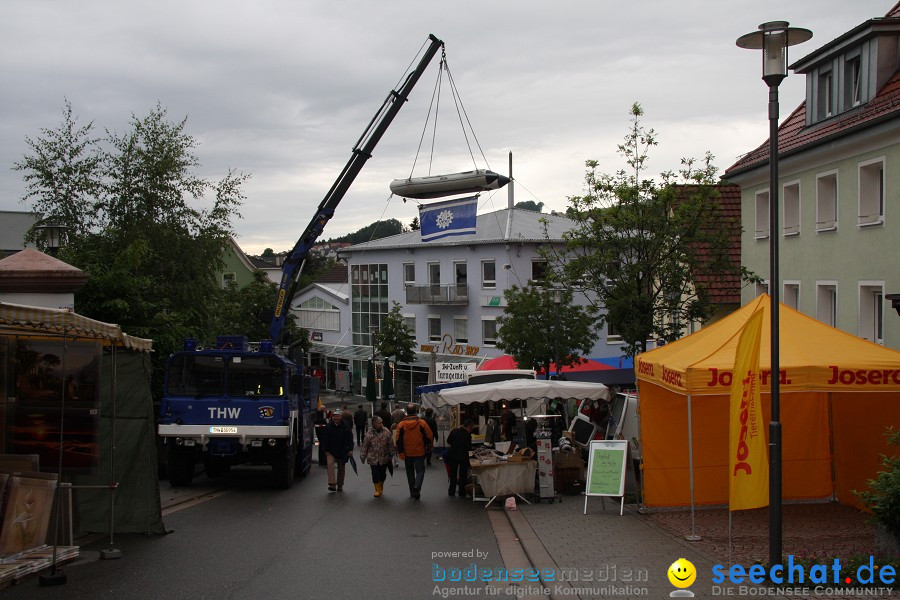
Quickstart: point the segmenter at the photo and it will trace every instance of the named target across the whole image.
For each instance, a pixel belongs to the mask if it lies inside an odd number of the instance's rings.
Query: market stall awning
[[[535,398],[569,398],[603,400],[609,399],[609,390],[605,385],[596,383],[525,379],[518,379],[493,383],[470,385],[442,390],[438,394],[437,405],[451,406],[491,401],[500,402],[509,400]]]
[[[43,332],[49,335],[64,335],[97,339],[104,339],[129,349],[147,352],[152,351],[152,340],[130,336],[124,333],[118,325],[100,322],[77,314],[68,310],[29,306],[0,302],[0,331],[26,331],[30,333]]]

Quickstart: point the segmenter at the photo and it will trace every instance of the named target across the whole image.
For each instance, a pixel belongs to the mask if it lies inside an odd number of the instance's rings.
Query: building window
[[[859,192],[858,225],[863,226],[883,224],[884,212],[884,158],[879,158],[874,160],[859,164]]]
[[[819,320],[833,327],[836,327],[837,315],[837,286],[836,282],[817,282],[816,303],[816,315]]]
[[[817,209],[816,218],[816,228],[817,232],[832,231],[837,228],[837,206],[838,198],[837,191],[838,187],[837,172],[833,172],[817,176],[816,185],[816,205]]]
[[[415,284],[415,263],[403,263],[404,283],[405,287],[406,286]]]
[[[484,318],[482,321],[482,344],[485,346],[490,346],[492,347],[496,345],[497,337],[497,329],[496,320],[493,318]]]
[[[440,316],[432,315],[428,315],[428,327],[429,341],[436,342],[442,340],[441,324],[441,320]]]
[[[784,236],[792,236],[799,235],[800,231],[800,186],[799,182],[794,182],[783,186],[783,227],[782,231]]]
[[[359,264],[351,266],[351,321],[352,345],[371,346],[371,328],[379,329],[383,318],[389,313],[388,279],[388,268],[386,264]]]
[[[441,281],[441,274],[440,263],[427,263],[428,277],[428,283],[432,285],[439,285]]]
[[[340,331],[340,311],[338,308],[319,297],[313,297],[297,306],[295,310],[297,317],[297,326],[310,330]]]
[[[454,338],[457,343],[468,343],[468,321],[467,317],[458,317],[454,317]]]
[[[622,341],[621,333],[618,329],[618,326],[611,320],[607,319],[606,323],[607,327],[607,343],[618,343]]]
[[[464,286],[467,285],[467,262],[454,262],[455,280],[455,284]]]
[[[413,314],[403,314],[402,316],[404,325],[408,331],[410,337],[414,340],[416,339],[416,316]]]
[[[768,281],[763,281],[765,282],[755,284],[755,297],[758,297],[764,294],[769,294],[769,288]]]
[[[496,263],[492,260],[485,260],[481,262],[482,280],[482,288],[487,289],[496,289]]]
[[[799,310],[799,306],[800,282],[784,282],[783,303],[788,306],[797,310]]]
[[[861,104],[862,96],[862,81],[861,60],[858,56],[848,60],[845,65],[845,108],[851,108]]]
[[[831,70],[819,73],[818,82],[817,109],[817,121],[833,116],[833,76]]]
[[[756,218],[755,233],[755,239],[765,239],[769,237],[769,207],[770,203],[768,190],[756,193],[755,198],[755,214]]]
[[[859,336],[869,341],[879,344],[883,344],[883,307],[884,301],[883,282],[862,282],[859,287]]]
[[[231,283],[237,285],[236,274],[233,272],[226,272],[222,274],[222,288],[227,289]]]
[[[531,280],[535,282],[541,282],[545,280],[548,269],[548,265],[547,261],[535,260],[532,263],[532,271]]]

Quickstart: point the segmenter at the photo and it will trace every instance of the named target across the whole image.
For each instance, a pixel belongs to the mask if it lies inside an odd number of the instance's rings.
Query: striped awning
[[[152,351],[152,340],[130,336],[124,333],[118,325],[100,322],[77,314],[68,310],[29,306],[0,302],[0,332],[23,332],[53,335],[66,335],[77,337],[107,340],[115,344],[129,349],[147,352]]]

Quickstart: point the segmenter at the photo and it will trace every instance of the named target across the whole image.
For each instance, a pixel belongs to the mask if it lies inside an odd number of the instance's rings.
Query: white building
[[[538,255],[538,248],[548,243],[561,243],[563,233],[575,225],[569,218],[518,209],[506,209],[477,216],[476,233],[423,242],[418,230],[348,247],[339,254],[348,262],[344,281],[319,281],[298,292],[291,306],[299,325],[310,330],[314,344],[312,364],[325,369],[326,387],[334,388],[337,371],[350,371],[351,392],[364,395],[366,384],[366,362],[372,355],[371,328],[377,328],[396,300],[400,304],[409,329],[414,332],[419,358],[413,365],[398,365],[396,399],[410,398],[416,386],[426,384],[430,351],[435,350],[438,362],[478,362],[505,354],[497,348],[497,318],[504,312],[504,291],[513,286],[525,286],[529,281],[541,279],[546,265]],[[622,344],[616,339],[608,340],[604,330],[591,354],[591,358],[620,357]]]

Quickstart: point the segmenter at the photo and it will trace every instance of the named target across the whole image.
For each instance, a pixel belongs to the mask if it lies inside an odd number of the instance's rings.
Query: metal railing
[[[444,285],[434,284],[421,286],[411,285],[406,285],[406,303],[411,304],[434,305],[467,305],[469,300],[468,295],[468,286],[464,284],[456,284]]]

